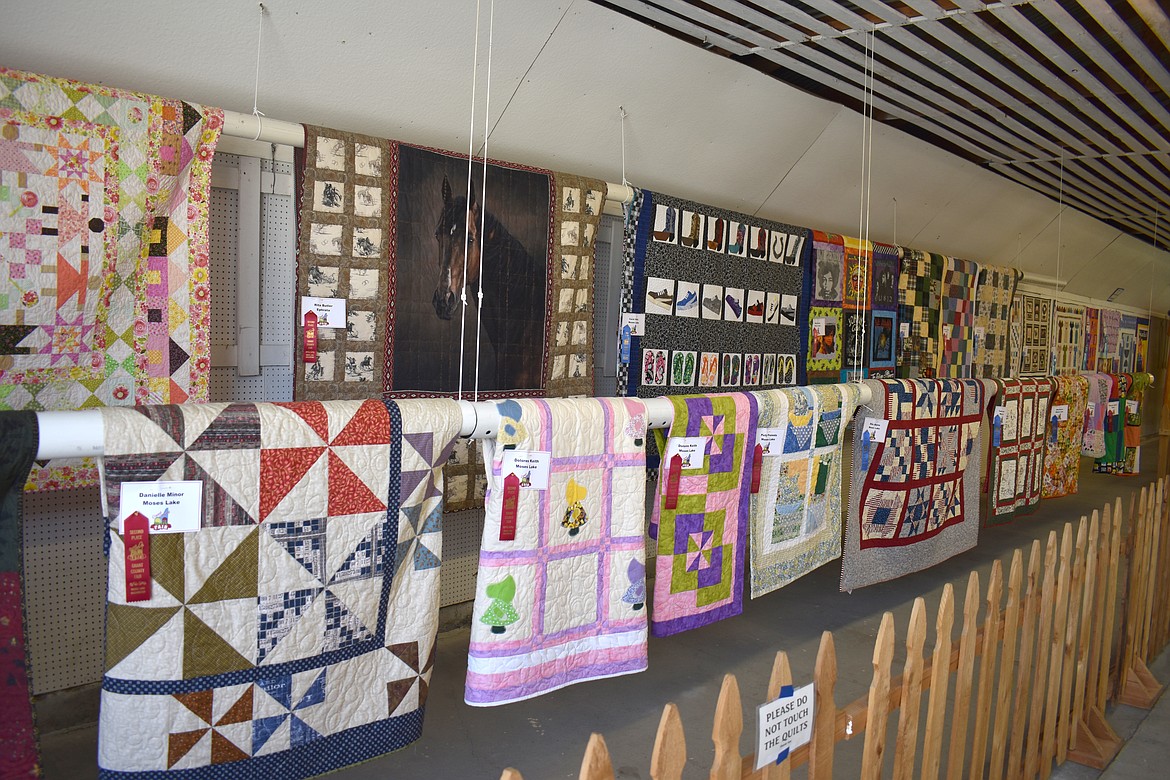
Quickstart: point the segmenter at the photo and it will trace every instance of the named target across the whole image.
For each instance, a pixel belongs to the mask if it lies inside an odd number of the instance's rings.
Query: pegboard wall
[[[101,515],[98,487],[28,494],[24,495],[24,565],[29,651],[34,695],[99,681],[103,670],[103,628],[107,574],[107,561],[103,554],[104,526]]]

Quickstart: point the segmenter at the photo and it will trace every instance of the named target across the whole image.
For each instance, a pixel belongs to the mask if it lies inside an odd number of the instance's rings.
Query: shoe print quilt
[[[634,308],[624,310],[645,315],[643,332],[632,337],[622,395],[645,397],[710,391],[772,388],[799,383],[800,319],[807,315],[808,303],[802,296],[802,277],[812,245],[808,229],[774,222],[643,190],[634,239],[633,267],[624,283],[623,300]]]
[[[1012,516],[1038,503],[1041,495],[1044,456],[1049,420],[1051,385],[1048,379],[1000,379],[996,382],[996,395],[989,407],[988,417],[991,428],[989,458],[988,510],[985,515],[985,523],[991,525],[1009,521]]]
[[[849,509],[842,563],[841,590],[846,591],[889,580],[927,568],[975,546],[978,536],[981,450],[978,436],[984,413],[984,380],[948,379],[940,380],[866,380],[873,399],[856,414]],[[857,435],[871,419],[886,421],[885,437]]]
[[[753,393],[758,403],[757,439],[761,473],[760,490],[751,497],[751,598],[757,598],[782,587],[841,555],[842,470],[842,438],[857,404],[858,389],[852,384],[802,387]]]
[[[491,473],[472,624],[464,700],[474,706],[500,705],[537,696],[571,684],[643,671],[647,666],[647,598],[645,568],[645,414],[642,402],[635,399],[594,399],[500,400],[501,427],[498,438],[485,449]],[[532,453],[545,453],[547,468],[533,475]],[[516,481],[515,498],[509,495],[508,480]]]
[[[419,737],[433,664],[438,616],[442,478],[440,468],[459,429],[462,417],[455,401],[436,399],[146,406],[105,410],[104,498],[109,522],[109,581],[105,659],[98,738],[99,776],[106,779],[279,777],[302,778],[339,769],[401,748]],[[150,483],[161,494],[180,481],[198,483],[203,494],[194,532],[166,532],[176,518],[146,499],[121,501],[125,483]],[[133,512],[143,512],[151,524],[147,600],[128,601],[127,566],[141,560],[141,546],[127,544],[120,523]]]
[[[657,541],[656,573],[650,626],[654,636],[668,636],[742,613],[745,546],[747,542],[757,411],[754,395],[735,393],[704,396],[670,396],[674,414],[668,437],[657,430],[659,449],[664,454],[653,506],[650,536]]]

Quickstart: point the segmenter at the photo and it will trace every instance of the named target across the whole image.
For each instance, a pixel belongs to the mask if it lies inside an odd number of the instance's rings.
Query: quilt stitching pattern
[[[1019,318],[1022,337],[1021,358],[1018,377],[1043,377],[1050,374],[1052,365],[1051,332],[1053,325],[1054,301],[1049,298],[1026,294],[1021,296],[1017,312]]]
[[[937,369],[940,305],[940,289],[942,274],[942,256],[913,249],[899,247],[901,270],[899,277],[899,307],[898,376],[909,378],[919,377],[928,378],[935,376]]]
[[[1045,450],[1043,477],[1042,498],[1051,498],[1078,493],[1079,484],[1079,468],[1089,389],[1089,381],[1084,375],[1055,376],[1051,380],[1054,390],[1050,414],[1058,404],[1066,407],[1066,419],[1057,420],[1054,413],[1048,425],[1056,427],[1055,441],[1049,440]]]
[[[1005,375],[1011,306],[1019,276],[1018,272],[1012,268],[980,264],[976,287],[974,329],[976,339],[981,332],[983,339],[975,348],[972,360],[972,377],[1000,378]]]
[[[497,705],[529,698],[578,682],[643,671],[647,664],[647,634],[644,527],[645,415],[642,402],[631,399],[518,400],[498,402],[502,420],[499,440],[488,447],[492,473],[473,617],[465,700],[475,706]],[[548,490],[521,490],[518,498],[514,539],[502,539],[504,452],[512,449],[551,452]]]
[[[1054,306],[1054,337],[1055,374],[1066,374],[1080,372],[1084,356],[1085,320],[1085,307],[1058,302]]]
[[[1035,505],[1040,499],[1044,451],[1048,426],[1048,412],[1051,387],[1048,380],[1007,380],[996,380],[997,394],[992,406],[991,422],[994,430],[996,410],[1002,407],[1002,418],[1000,422],[1000,443],[998,447],[993,442],[989,452],[990,464],[987,523],[1003,522],[1019,510]]]
[[[655,636],[666,636],[742,613],[743,568],[750,507],[751,460],[758,412],[754,396],[736,393],[705,396],[671,396],[674,413],[671,437],[708,437],[707,448],[701,464],[681,469],[676,509],[667,508],[665,499],[670,466],[661,467],[650,533],[657,541],[656,575],[651,629]],[[660,431],[660,450],[665,451],[665,442]]]
[[[428,688],[437,620],[443,464],[462,420],[455,402],[367,401],[226,404],[105,410],[106,437],[105,478],[111,541],[106,665],[99,730],[99,770],[102,777],[152,777],[193,769],[210,778],[262,773],[304,778],[401,748],[419,736]],[[124,591],[125,562],[118,527],[121,482],[190,479],[204,481],[203,527],[195,533],[151,534],[151,599],[128,604]]]
[[[972,376],[974,329],[975,290],[979,269],[977,262],[946,256],[943,260],[943,270],[940,282],[940,352],[938,361],[940,377],[959,378]]]

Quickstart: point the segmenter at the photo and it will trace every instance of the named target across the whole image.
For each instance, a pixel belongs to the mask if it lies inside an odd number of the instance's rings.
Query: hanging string
[[[623,106],[619,105],[619,110],[621,122],[621,141],[622,163],[622,177],[621,181],[624,186],[630,186],[626,176],[626,154],[625,131],[625,121],[628,115]]]
[[[261,64],[262,46],[263,21],[266,10],[263,3],[258,3],[259,9],[259,18],[254,87],[254,103],[252,113],[257,119],[257,129],[253,141],[258,141],[262,133],[263,121],[264,114],[258,110],[258,95]]]
[[[869,60],[868,64],[869,76],[868,114],[866,120],[868,132],[866,155],[865,230],[864,240],[867,252],[863,259],[863,278],[865,301],[869,298],[870,275],[870,264],[872,260],[872,245],[870,241],[871,212],[872,204],[872,183],[873,107],[873,98],[875,83],[875,67],[876,27],[871,27],[869,42]],[[868,327],[868,319],[863,316],[860,343],[864,352],[860,357],[864,362],[865,356],[864,351]]]
[[[480,1],[476,1],[476,18],[472,76],[468,163],[466,191],[466,208],[464,224],[465,229],[471,221],[472,179],[474,144],[475,110],[478,61],[478,49],[480,34]],[[460,292],[461,309],[460,324],[460,342],[457,399],[462,400],[465,348],[465,331],[466,309],[468,304],[466,292],[468,263],[466,241],[465,239],[464,255],[463,282]]]
[[[1062,146],[1061,151],[1058,202],[1059,209],[1057,222],[1058,228],[1057,265],[1057,288],[1059,292],[1063,293],[1063,288],[1061,274],[1062,251],[1063,247],[1062,242],[1063,195],[1064,158],[1065,150]]]
[[[892,197],[893,205],[893,242],[894,246],[898,246],[897,234],[898,218],[898,205],[896,197]]]
[[[475,364],[475,374],[473,400],[478,401],[480,370],[482,316],[484,296],[483,289],[483,280],[485,273],[486,254],[484,250],[486,213],[486,182],[488,166],[488,143],[490,132],[491,65],[492,61],[494,22],[494,0],[491,0],[489,8],[489,32],[487,62],[487,71],[485,91],[485,112],[480,210],[480,222],[478,238],[480,247],[480,268],[477,293],[476,349]]]
[[[869,234],[872,164],[872,103],[874,76],[874,33],[871,29],[870,36],[866,39],[864,63],[861,162],[861,203],[859,211],[858,247],[860,261],[854,273],[854,288],[861,301],[868,299],[869,277],[869,265],[872,249],[869,239]],[[865,317],[858,308],[855,323],[860,322],[859,332],[853,342],[852,362],[854,379],[860,380],[862,376],[867,325]]]

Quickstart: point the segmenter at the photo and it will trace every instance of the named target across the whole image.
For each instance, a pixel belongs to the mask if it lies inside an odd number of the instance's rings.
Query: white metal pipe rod
[[[254,140],[302,148],[305,146],[304,128],[300,124],[254,115],[225,110],[222,132],[226,135],[249,140]],[[606,201],[621,204],[629,203],[633,198],[633,188],[627,185],[607,182]]]
[[[90,409],[78,411],[37,411],[39,430],[38,459],[92,457],[100,457],[104,451],[104,421],[100,410]],[[475,439],[494,438],[498,433],[500,421],[499,409],[493,401],[475,402],[458,400],[462,416],[461,436]],[[668,428],[673,420],[673,406],[667,397],[642,399],[645,406],[648,428]],[[860,384],[860,403],[867,404],[871,398],[869,387]]]

